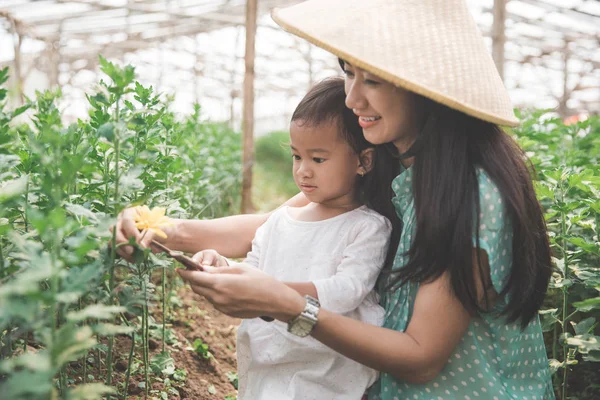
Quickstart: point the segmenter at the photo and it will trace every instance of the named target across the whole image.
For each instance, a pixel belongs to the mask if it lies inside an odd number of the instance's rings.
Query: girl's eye
[[[320,164],[321,163],[322,163],[326,160],[323,158],[313,158],[313,161]]]
[[[292,155],[293,160],[296,160],[297,161],[301,159],[299,155],[293,154]]]
[[[344,74],[348,77],[353,77],[354,75],[354,73],[352,71],[348,70],[343,70]]]
[[[379,85],[380,83],[376,81],[369,79],[365,79],[365,84],[373,86]]]

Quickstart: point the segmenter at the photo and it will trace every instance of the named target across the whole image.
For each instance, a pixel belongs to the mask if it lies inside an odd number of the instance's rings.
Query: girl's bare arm
[[[125,210],[120,214],[115,227],[116,231],[117,244],[127,243],[130,237],[134,238],[146,248],[153,239],[160,241],[171,249],[192,253],[207,249],[214,249],[226,257],[244,257],[251,247],[251,243],[256,231],[268,218],[269,214],[250,214],[225,217],[212,220],[193,220],[173,219],[173,225],[164,229],[168,239],[159,239],[149,231],[143,237],[135,225],[134,219],[135,213],[134,207]],[[308,203],[307,199],[300,193],[287,201],[284,205],[299,207]],[[130,259],[132,251],[131,246],[120,246],[117,251],[123,257]]]

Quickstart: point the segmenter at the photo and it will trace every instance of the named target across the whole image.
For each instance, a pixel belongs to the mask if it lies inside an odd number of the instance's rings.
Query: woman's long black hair
[[[510,323],[519,321],[523,328],[533,319],[542,304],[551,273],[551,256],[543,212],[535,194],[525,154],[510,136],[495,124],[486,122],[424,98],[427,115],[423,130],[413,146],[415,154],[412,181],[416,219],[416,231],[408,253],[409,263],[397,270],[389,272],[392,276],[390,290],[408,281],[430,282],[449,270],[452,289],[465,308],[472,314],[487,311],[477,293],[477,285],[489,290],[490,271],[485,271],[478,255],[474,266],[473,247],[479,247],[479,243],[473,244],[473,237],[479,238],[480,201],[477,168],[482,168],[498,188],[512,226],[512,265],[508,279],[499,296],[507,296],[507,302],[502,312]],[[475,282],[477,275],[482,282]],[[475,267],[480,270],[475,274]]]

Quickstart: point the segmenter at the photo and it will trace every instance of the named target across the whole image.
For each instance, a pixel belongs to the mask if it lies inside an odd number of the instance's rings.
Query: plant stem
[[[83,359],[83,375],[82,379],[84,385],[85,384],[87,383],[87,362],[88,354],[89,354],[86,350],[86,352]],[[79,300],[79,310],[82,310],[83,308],[83,302],[81,298]]]
[[[30,182],[30,176],[28,175],[27,177],[25,195],[24,214],[24,222],[25,232],[28,232],[28,212],[27,214],[28,208],[28,198]]]
[[[562,384],[562,394],[561,399],[566,400],[567,390],[568,366],[568,349],[565,336],[566,332],[566,328],[568,308],[568,290],[566,286],[562,286],[563,299],[562,310],[562,322],[563,350],[564,364]],[[568,264],[569,260],[567,250],[567,245],[566,236],[567,232],[566,221],[566,215],[564,211],[561,211],[561,232],[563,256],[563,279],[568,279]],[[561,181],[561,194],[563,205],[564,203],[565,194],[563,184]]]
[[[56,263],[57,259],[58,243],[52,243],[51,256],[51,277],[50,282],[51,302],[50,306],[51,342],[51,349],[55,346],[56,342],[57,326],[58,321],[57,318],[57,303],[56,299],[58,292],[59,280],[59,276]],[[64,395],[64,389],[62,377],[59,375],[59,390],[62,395]],[[59,373],[62,374],[62,367]]]
[[[135,346],[135,331],[131,332],[131,341],[132,341],[129,353],[128,360],[128,365],[126,373],[124,392],[124,398],[127,399],[128,393],[128,388],[130,379],[131,369],[133,358]],[[123,322],[128,326],[130,326],[126,318],[122,315],[121,314]]]
[[[0,237],[0,278],[4,278],[5,272],[5,263],[3,250],[2,241],[2,237]]]
[[[114,207],[113,212],[116,217],[119,207],[119,172],[120,150],[120,144],[119,135],[115,135],[115,167],[114,196],[113,201]],[[109,303],[114,305],[113,293],[115,276],[116,244],[116,229],[113,230],[110,258],[109,287]],[[114,336],[110,336],[108,340],[107,361],[107,373],[106,382],[107,386],[110,386],[112,382],[112,360],[114,341]],[[118,99],[117,101],[117,121],[118,119]]]
[[[149,379],[148,368],[149,370],[149,327],[148,304],[148,295],[147,288],[148,282],[144,279],[143,283],[144,285],[144,300],[143,313],[145,318],[144,335],[145,362],[145,398],[147,399],[148,395]],[[147,263],[147,260],[144,261]]]
[[[166,286],[166,268],[162,268],[162,292],[163,296],[162,307],[162,350],[163,354],[165,351],[165,347],[166,331],[165,327],[166,323],[166,312],[167,314],[166,305],[167,301]]]

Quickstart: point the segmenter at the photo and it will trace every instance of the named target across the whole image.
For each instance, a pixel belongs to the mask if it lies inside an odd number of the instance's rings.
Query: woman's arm
[[[312,334],[315,338],[340,353],[358,362],[411,383],[424,383],[434,378],[441,371],[468,328],[471,317],[452,293],[446,274],[432,282],[421,285],[417,295],[412,317],[406,332],[400,332],[364,323],[321,309],[318,322]],[[227,314],[244,318],[251,318],[261,315],[269,315],[284,322],[296,316],[304,309],[305,299],[291,288],[258,270],[241,265],[222,268],[208,268],[207,273],[179,270],[180,275],[189,282],[195,292],[206,297],[218,309]]]
[[[363,364],[382,372],[386,372],[400,380],[418,384],[427,382],[436,377],[443,368],[467,330],[471,317],[451,291],[447,275],[444,275],[433,282],[421,285],[417,295],[411,320],[405,332],[400,332],[367,324],[324,310],[319,313],[319,321],[315,327],[313,337],[342,354]]]
[[[117,244],[127,243],[130,237],[134,237],[142,246],[147,247],[153,239],[158,240],[172,249],[192,253],[207,249],[214,249],[224,256],[235,258],[244,257],[250,249],[252,240],[257,228],[265,222],[269,214],[238,215],[210,220],[194,220],[172,219],[173,225],[164,229],[168,239],[158,239],[149,231],[143,236],[135,226],[134,217],[136,212],[134,208],[129,208],[121,211],[115,227]],[[283,204],[295,207],[306,205],[309,201],[300,193]],[[132,246],[120,246],[117,251],[120,256],[129,260],[132,253]]]

